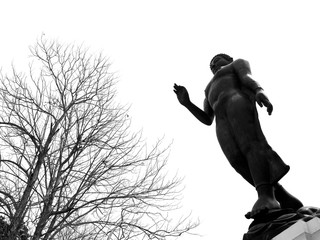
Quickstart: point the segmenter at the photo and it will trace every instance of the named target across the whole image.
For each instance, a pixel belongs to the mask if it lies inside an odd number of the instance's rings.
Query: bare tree
[[[8,239],[19,239],[18,232],[27,227],[31,240],[42,239],[162,239],[171,236],[179,236],[197,225],[188,221],[189,217],[173,222],[166,214],[177,206],[176,198],[179,194],[180,179],[176,177],[166,180],[167,148],[162,148],[160,140],[149,150],[139,134],[133,134],[129,132],[130,120],[127,116],[127,109],[115,103],[115,78],[109,71],[109,62],[101,55],[97,56],[91,55],[81,47],[60,45],[58,42],[41,39],[30,49],[34,60],[27,75],[19,74],[14,67],[11,76],[0,74],[0,149],[1,153],[0,168],[0,214],[9,222]]]

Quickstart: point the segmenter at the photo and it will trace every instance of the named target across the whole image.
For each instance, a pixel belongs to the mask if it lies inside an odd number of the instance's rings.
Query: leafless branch
[[[174,223],[167,213],[179,207],[180,184],[181,180],[176,176],[168,180],[166,174],[166,166],[168,158],[168,147],[163,147],[160,139],[150,150],[141,138],[141,133],[130,133],[130,120],[127,116],[128,109],[115,103],[115,76],[109,71],[110,63],[101,55],[93,56],[81,47],[67,46],[41,38],[31,50],[34,60],[30,65],[28,77],[17,72],[14,67],[11,76],[0,74],[0,109],[2,113],[0,117],[0,178],[5,184],[0,185],[0,208],[10,223],[10,232],[13,236],[26,226],[32,240],[45,239],[163,239],[170,236],[179,236],[195,227],[197,223],[189,222],[187,217]]]

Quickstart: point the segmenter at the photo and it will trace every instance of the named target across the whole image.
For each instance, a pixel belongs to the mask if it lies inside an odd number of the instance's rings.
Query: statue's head
[[[213,73],[214,73],[218,70],[223,66],[233,62],[233,58],[226,54],[222,53],[215,55],[212,59],[210,63],[210,68]],[[220,61],[218,65],[215,64],[221,59],[225,60],[221,64]]]

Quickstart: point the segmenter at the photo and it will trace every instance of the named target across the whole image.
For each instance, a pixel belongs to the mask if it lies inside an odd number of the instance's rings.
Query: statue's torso
[[[214,76],[212,80],[210,81],[205,90],[205,94],[208,101],[211,107],[215,110],[216,106],[220,103],[227,100],[233,95],[236,93],[240,93],[241,91],[241,85],[237,75],[231,63],[231,64],[228,65],[219,70]]]

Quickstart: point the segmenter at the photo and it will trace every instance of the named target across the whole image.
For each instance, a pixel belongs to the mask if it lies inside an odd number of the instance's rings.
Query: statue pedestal
[[[316,217],[306,222],[302,220],[297,221],[296,223],[272,239],[273,240],[320,240],[320,218]]]
[[[257,218],[250,224],[248,232],[243,236],[243,240],[320,240],[320,208],[310,207],[303,207],[296,211],[292,209],[279,209],[271,210],[261,215]]]

